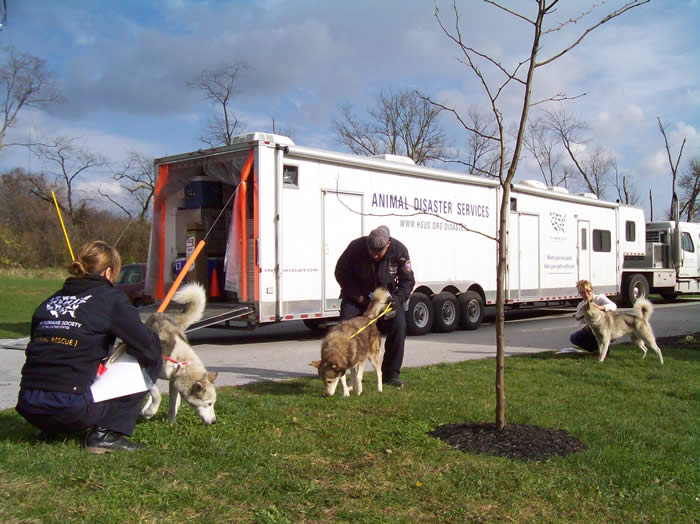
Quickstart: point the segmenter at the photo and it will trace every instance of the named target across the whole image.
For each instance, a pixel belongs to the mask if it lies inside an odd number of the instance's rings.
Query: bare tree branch
[[[444,160],[446,156],[445,149],[446,137],[437,120],[441,109],[430,103],[429,99],[417,91],[409,90],[380,92],[376,102],[376,106],[368,110],[369,120],[363,121],[353,115],[351,106],[341,107],[342,119],[333,121],[332,125],[340,141],[354,153],[362,155],[374,155],[386,153],[409,156],[418,164],[426,164],[434,160]]]
[[[541,62],[536,63],[535,67],[540,67],[548,64],[554,61],[570,51],[574,48],[590,33],[603,24],[623,14],[629,10],[647,3],[651,0],[632,0],[617,10],[607,15],[597,23],[587,29],[571,44],[566,48],[549,58]]]
[[[6,61],[0,69],[0,106],[2,113],[2,123],[0,127],[0,147],[2,147],[7,129],[15,126],[18,114],[24,107],[31,107],[45,110],[50,104],[63,102],[63,98],[56,88],[53,74],[48,71],[44,60],[31,55],[18,53],[11,47],[5,47]],[[27,145],[19,142],[5,145]]]
[[[683,139],[675,165],[672,159],[670,148],[664,127],[659,117],[657,117],[659,127],[664,139],[667,156],[672,174],[672,195],[671,212],[673,211],[674,199],[676,195],[676,187],[677,171],[680,160],[682,156],[683,149],[686,142],[686,138]]]
[[[233,98],[238,94],[237,85],[241,71],[248,67],[244,64],[238,63],[230,66],[226,66],[216,69],[202,71],[196,80],[189,83],[190,87],[200,90],[215,109],[214,115],[210,117],[205,133],[199,138],[202,142],[208,144],[211,148],[223,145],[231,145],[239,125],[239,121],[231,107]]]
[[[76,219],[76,201],[74,197],[74,181],[87,171],[107,165],[107,160],[103,156],[92,152],[86,147],[75,143],[78,138],[59,136],[43,144],[31,148],[36,156],[54,166],[54,170],[50,172],[58,179],[62,180],[66,191],[66,198],[68,213],[72,219]]]

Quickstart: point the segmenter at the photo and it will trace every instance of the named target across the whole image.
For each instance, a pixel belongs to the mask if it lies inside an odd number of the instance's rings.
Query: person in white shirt
[[[587,351],[595,353],[599,351],[597,342],[591,330],[585,323],[582,308],[590,299],[602,309],[606,311],[615,311],[618,306],[603,294],[594,295],[591,282],[587,280],[579,280],[576,285],[578,291],[583,300],[579,303],[574,317],[583,327],[579,330],[571,334],[570,339],[571,343]]]

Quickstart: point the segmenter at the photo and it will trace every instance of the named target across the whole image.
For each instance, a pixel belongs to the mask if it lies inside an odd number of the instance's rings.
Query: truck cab
[[[644,297],[653,292],[661,294],[665,299],[673,299],[680,293],[700,293],[700,257],[698,251],[700,247],[700,224],[683,222],[679,222],[676,230],[676,223],[672,221],[661,221],[646,223],[646,252],[643,257],[635,256],[625,257],[624,265],[622,293],[624,302],[631,305],[636,298]]]

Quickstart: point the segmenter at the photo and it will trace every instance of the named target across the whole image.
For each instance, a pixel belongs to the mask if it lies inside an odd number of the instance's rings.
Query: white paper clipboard
[[[112,362],[103,374],[97,376],[90,389],[95,403],[136,393],[144,392],[150,389],[153,384],[147,374],[143,371],[138,362],[134,357],[124,352],[116,361]]]

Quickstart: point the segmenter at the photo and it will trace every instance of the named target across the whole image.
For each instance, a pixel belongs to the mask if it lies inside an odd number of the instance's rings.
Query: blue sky
[[[46,59],[68,101],[46,113],[30,111],[21,112],[17,126],[8,133],[7,141],[62,135],[79,137],[90,148],[120,163],[130,150],[159,157],[203,148],[199,138],[210,111],[197,92],[186,86],[203,69],[246,62],[234,107],[245,131],[271,131],[273,117],[279,128],[290,130],[298,144],[342,151],[330,127],[341,104],[350,104],[362,113],[372,104],[381,89],[415,88],[464,113],[471,107],[487,109],[487,101],[474,76],[457,61],[458,49],[443,35],[434,17],[435,3],[431,0],[262,0],[258,1],[132,0],[7,0],[8,19],[0,43]],[[697,0],[652,1],[595,30],[571,53],[551,65],[537,70],[534,98],[540,99],[561,92],[587,95],[562,106],[589,124],[588,142],[580,148],[582,154],[600,144],[615,154],[620,172],[633,181],[647,208],[650,188],[654,193],[655,219],[670,200],[670,172],[656,118],[663,120],[675,155],[685,137],[683,169],[690,158],[700,156],[699,9]],[[490,5],[472,0],[458,0],[464,39],[508,65],[525,58],[530,45],[525,25]],[[0,152],[0,167],[42,169],[39,161],[24,151],[4,147]],[[541,57],[559,49],[589,24],[583,22],[550,34],[543,43]],[[591,7],[592,1],[563,0],[551,22],[563,21]],[[509,126],[515,125],[521,96],[516,90],[505,92],[501,106]],[[445,114],[441,122],[456,147],[465,143],[464,135],[453,118]],[[523,158],[517,179],[540,178],[531,159]],[[586,21],[597,20],[622,3],[613,1],[595,9]],[[110,185],[107,175],[82,181],[83,190]],[[504,0],[503,4],[526,13],[533,1]],[[451,1],[436,1],[447,23],[451,24]]]

